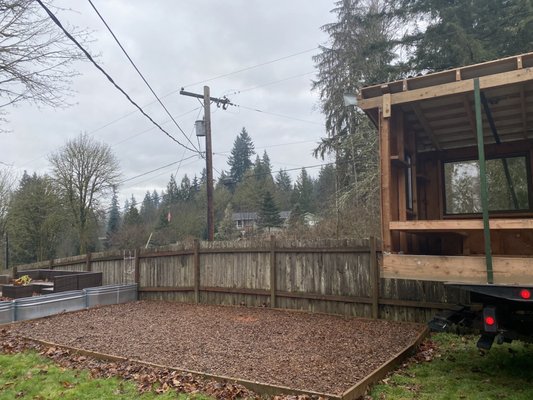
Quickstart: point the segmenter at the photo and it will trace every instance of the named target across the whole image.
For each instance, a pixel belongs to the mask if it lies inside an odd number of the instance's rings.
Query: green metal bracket
[[[491,242],[488,207],[488,190],[485,158],[482,120],[481,107],[481,99],[479,78],[474,78],[474,89],[475,111],[476,118],[477,138],[479,164],[480,178],[482,211],[484,230],[485,253],[487,277],[487,281],[490,285],[494,283],[493,276],[493,270]]]

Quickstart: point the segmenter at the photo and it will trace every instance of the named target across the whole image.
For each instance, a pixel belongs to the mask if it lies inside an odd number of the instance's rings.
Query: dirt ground
[[[170,302],[143,301],[104,307],[53,316],[46,319],[18,324],[9,330],[15,334],[93,351],[184,369],[325,393],[340,394],[349,388],[414,341],[423,328],[422,325],[351,318],[268,309],[183,304]]]

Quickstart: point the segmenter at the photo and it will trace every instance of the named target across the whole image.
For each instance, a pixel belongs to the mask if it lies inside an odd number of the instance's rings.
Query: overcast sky
[[[178,95],[182,86],[189,91],[203,93],[203,85],[210,85],[212,97],[227,96],[234,103],[242,106],[222,110],[213,106],[212,123],[215,179],[221,170],[228,170],[227,157],[237,135],[245,126],[260,156],[267,149],[275,171],[323,163],[311,154],[320,137],[325,135],[323,115],[319,111],[317,93],[311,91],[311,80],[316,76],[312,56],[318,53],[317,46],[326,42],[327,38],[319,28],[333,20],[333,0],[222,0],[92,0],[137,65],[186,133],[197,146],[197,139],[193,130],[195,120],[202,118],[203,112],[197,99]],[[179,168],[175,165],[124,183],[119,189],[122,200],[133,194],[140,203],[146,190],[164,190],[171,174],[177,174],[178,184],[185,173],[192,178],[195,174],[199,176],[206,162],[174,143],[145,118],[88,62],[76,65],[81,75],[73,80],[74,96],[69,99],[74,105],[65,109],[38,108],[27,104],[8,110],[8,128],[12,132],[0,134],[1,162],[11,164],[20,175],[23,171],[43,173],[49,171],[47,155],[59,149],[67,140],[85,132],[110,145],[120,161],[125,179],[185,158]],[[164,112],[125,57],[87,1],[65,1],[53,2],[72,9],[58,13],[60,21],[91,29],[93,41],[87,45],[93,54],[99,54],[98,61],[135,101],[145,107],[146,112],[182,142],[187,141]],[[237,73],[233,72],[281,58],[285,59]],[[315,177],[319,168],[309,168],[308,172]],[[231,75],[210,80],[225,74]],[[201,148],[205,149],[202,137]]]

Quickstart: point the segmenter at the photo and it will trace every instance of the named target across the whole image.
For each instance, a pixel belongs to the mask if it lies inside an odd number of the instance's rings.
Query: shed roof
[[[533,52],[520,55],[401,80],[362,88],[358,101],[358,106],[365,111],[377,126],[379,118],[379,111],[389,107],[394,112],[399,109],[403,112],[405,124],[417,135],[418,151],[439,150],[472,146],[476,145],[473,87],[473,78],[480,78],[480,87],[485,98],[488,109],[494,120],[500,140],[504,142],[528,139],[533,137]],[[494,143],[495,139],[490,128],[487,113],[483,113],[485,143]]]

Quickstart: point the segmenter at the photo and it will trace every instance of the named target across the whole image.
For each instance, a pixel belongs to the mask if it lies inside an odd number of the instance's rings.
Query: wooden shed
[[[381,277],[470,283],[533,284],[533,53],[521,55],[363,88],[358,97],[358,105],[372,120],[379,131],[381,167],[381,198],[383,257],[381,263]]]

